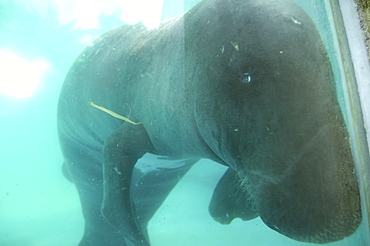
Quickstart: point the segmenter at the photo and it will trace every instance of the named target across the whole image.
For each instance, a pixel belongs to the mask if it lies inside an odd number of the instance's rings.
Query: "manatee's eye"
[[[252,79],[251,75],[248,73],[244,73],[242,77],[241,78],[241,82],[244,83],[250,83]]]

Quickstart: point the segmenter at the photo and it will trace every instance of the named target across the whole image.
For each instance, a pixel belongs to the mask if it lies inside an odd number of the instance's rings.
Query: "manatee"
[[[180,178],[198,159],[206,158],[227,166],[228,170],[217,185],[210,206],[211,215],[221,223],[227,223],[237,217],[247,220],[259,216],[268,227],[294,240],[315,243],[329,243],[350,236],[361,223],[360,197],[348,132],[337,98],[332,66],[315,24],[301,8],[289,0],[204,0],[178,18],[164,22],[158,29],[149,30],[140,24],[123,26],[109,31],[84,50],[71,67],[61,91],[58,109],[58,128],[66,169],[79,190],[86,223],[84,238],[81,244],[94,245],[95,241],[125,244],[122,240],[138,245],[150,245],[145,225],[178,180],[170,172],[178,172]],[[168,168],[163,177],[153,180],[153,185],[161,195],[153,207],[144,197],[136,204],[132,184],[136,163],[147,153],[167,157],[171,160],[185,159],[185,168]],[[150,206],[144,216],[137,207]],[[107,114],[108,110],[120,118]],[[91,103],[103,108],[91,107]]]

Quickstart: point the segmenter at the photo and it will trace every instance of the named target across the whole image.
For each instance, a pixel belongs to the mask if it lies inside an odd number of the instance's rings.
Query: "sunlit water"
[[[149,23],[157,23],[162,8],[148,6],[149,12],[144,12],[141,7],[144,3],[131,7],[127,5],[122,6],[139,10],[139,15],[124,19],[128,14],[117,10],[119,1],[110,1],[104,6],[99,5],[97,1],[85,1],[92,4],[87,13],[83,5],[77,5],[77,1],[69,1],[64,5],[49,1],[40,1],[37,6],[29,1],[6,1],[0,1],[0,93],[0,137],[0,245],[19,246],[77,245],[83,233],[83,220],[75,186],[64,178],[61,171],[62,157],[59,147],[56,128],[56,111],[58,95],[65,76],[75,57],[97,36],[114,27],[127,22],[134,22],[140,19]],[[222,225],[214,221],[208,213],[208,205],[215,185],[226,168],[207,160],[202,160],[192,168],[178,184],[151,221],[148,228],[151,240],[153,246],[202,246],[206,245],[219,246],[229,245],[238,246],[246,245],[261,246],[278,245],[312,245],[294,241],[282,236],[269,228],[258,219],[247,222],[235,220],[229,225]],[[174,0],[165,2],[163,14],[165,18],[179,15],[186,9],[193,5],[195,1],[190,1],[183,5]],[[339,246],[352,245],[362,237],[360,231],[349,238],[331,245]],[[149,19],[150,12],[154,12],[154,19]]]

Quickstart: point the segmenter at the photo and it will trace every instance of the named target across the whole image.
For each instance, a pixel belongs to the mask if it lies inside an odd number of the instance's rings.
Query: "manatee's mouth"
[[[319,160],[321,154],[313,157],[312,152],[305,152],[295,160],[303,163],[297,168],[287,169],[275,178],[269,176],[265,176],[261,173],[255,172],[249,180],[249,188],[255,201],[254,205],[257,212],[265,224],[274,230],[288,237],[299,241],[322,244],[341,240],[355,232],[362,220],[361,215],[360,197],[355,176],[350,165],[345,161],[341,161],[330,166],[328,161]],[[309,163],[303,162],[308,159],[312,160]],[[330,153],[326,155],[330,157]]]
[[[292,134],[290,143],[285,145],[281,143],[282,136],[275,134],[268,139],[272,143],[266,142],[264,149],[267,153],[258,153],[252,159],[260,162],[248,166],[249,170],[239,170],[239,176],[243,181],[243,186],[251,195],[256,213],[260,216],[264,223],[272,229],[294,240],[320,244],[328,243],[344,239],[356,231],[362,220],[359,189],[354,169],[353,159],[345,128],[339,124],[326,124],[298,136]]]

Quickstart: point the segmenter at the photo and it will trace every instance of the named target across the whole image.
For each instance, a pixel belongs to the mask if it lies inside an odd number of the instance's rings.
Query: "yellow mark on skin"
[[[142,124],[141,122],[134,122],[127,118],[116,113],[101,106],[99,106],[93,103],[94,102],[89,102],[90,105],[107,113],[114,117],[122,120],[135,125]]]
[[[238,43],[231,41],[231,45],[235,48],[235,50],[239,52],[239,48]]]

